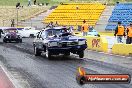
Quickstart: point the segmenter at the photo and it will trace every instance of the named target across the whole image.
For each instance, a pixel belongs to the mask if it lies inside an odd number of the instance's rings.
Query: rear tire
[[[19,43],[19,40],[16,40],[16,43]]]
[[[30,38],[34,38],[35,37],[34,34],[30,34],[29,36]]]
[[[40,50],[35,46],[34,47],[34,52],[35,56],[40,56],[41,54]]]
[[[3,42],[6,43],[7,43],[7,41],[3,39]]]
[[[99,33],[97,36],[100,37]]]
[[[22,39],[20,39],[19,42],[22,43]]]
[[[79,58],[83,58],[84,56],[84,51],[79,51],[78,54],[79,54]]]

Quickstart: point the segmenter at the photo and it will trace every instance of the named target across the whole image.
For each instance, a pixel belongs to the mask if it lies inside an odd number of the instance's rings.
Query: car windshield
[[[18,29],[12,29],[14,28],[10,29],[4,29],[5,34],[6,33],[15,32],[16,34],[17,30]]]
[[[63,29],[52,29],[46,30],[46,31],[42,33],[42,37],[46,38],[48,35],[49,37],[52,36],[50,37],[57,35],[59,35],[63,33],[67,33],[69,31],[65,28],[61,28]]]

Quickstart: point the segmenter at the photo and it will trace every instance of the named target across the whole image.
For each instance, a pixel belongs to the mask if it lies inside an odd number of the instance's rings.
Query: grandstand
[[[131,21],[132,23],[132,3],[119,3],[121,4],[117,4],[114,9],[110,18],[109,21],[108,25],[106,26],[106,30],[110,30],[110,31],[115,29],[117,25],[118,20],[119,21],[123,23],[122,24],[125,26],[128,26]]]
[[[82,25],[84,19],[85,20],[86,20],[89,25],[95,26],[100,16],[104,10],[106,6],[102,4],[98,3],[94,4],[96,3],[69,3],[71,4],[67,3],[69,4],[64,3],[66,4],[62,4],[57,7],[51,14],[44,19],[44,23],[50,23],[48,22],[53,21],[55,23],[57,21],[59,25],[74,25],[72,26]]]

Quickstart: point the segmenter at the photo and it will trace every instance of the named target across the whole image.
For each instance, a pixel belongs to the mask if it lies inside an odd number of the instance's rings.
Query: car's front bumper
[[[85,50],[87,48],[87,44],[85,44],[83,45],[72,46],[64,47],[49,47],[48,50],[53,53],[63,53],[68,52],[77,53],[77,52]]]

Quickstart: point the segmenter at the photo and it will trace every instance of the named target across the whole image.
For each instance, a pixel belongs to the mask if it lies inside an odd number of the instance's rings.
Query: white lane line
[[[7,68],[3,68],[5,67],[1,65],[0,66],[6,75],[9,79],[9,80],[13,85],[15,88],[23,88],[21,87],[20,87],[15,79],[11,74],[12,73],[7,73],[9,72],[5,69]],[[0,62],[0,64],[1,64],[1,63]]]

